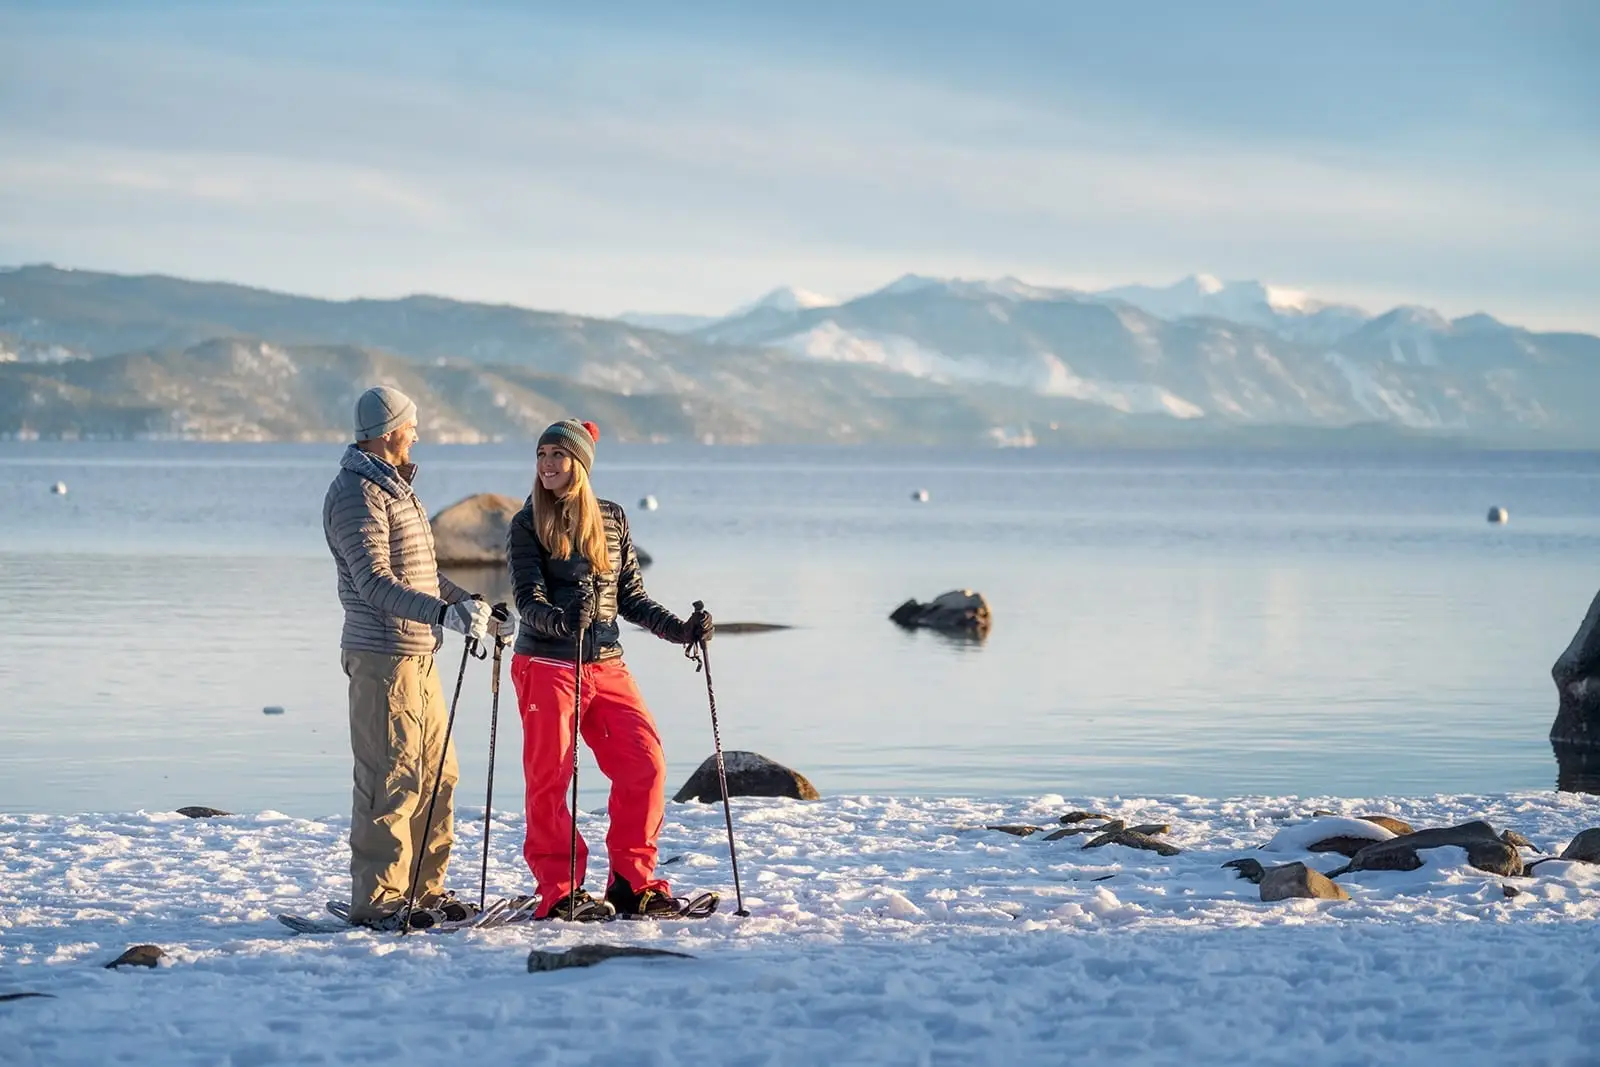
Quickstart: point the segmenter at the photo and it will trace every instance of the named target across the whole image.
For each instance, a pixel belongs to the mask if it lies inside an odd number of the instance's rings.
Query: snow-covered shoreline
[[[1590,1063],[1600,1036],[1600,865],[1551,861],[1524,879],[1474,871],[1458,849],[1431,849],[1418,872],[1357,871],[1340,879],[1351,901],[1260,903],[1256,887],[1220,865],[1241,855],[1332,870],[1340,856],[1254,850],[1316,810],[1397,816],[1422,828],[1485,818],[1551,853],[1600,820],[1600,797],[1539,792],[1423,798],[829,798],[818,803],[741,799],[734,803],[749,920],[725,911],[702,923],[527,926],[400,939],[361,932],[294,938],[273,919],[278,911],[316,912],[347,888],[344,818],[301,819],[270,812],[196,821],[171,813],[0,816],[0,994],[38,990],[54,997],[0,1002],[0,1059],[21,1064],[132,1062],[184,1064],[420,1062],[669,1064],[1110,1062],[1114,1064],[1450,1062]],[[677,888],[731,890],[720,806],[669,805],[662,855]],[[1134,823],[1171,822],[1174,858],[1115,845],[1084,851],[1081,837],[1049,842],[982,829],[990,822],[1049,824],[1072,807],[1098,810]],[[593,969],[526,974],[527,951],[598,941],[672,947],[695,960],[611,961]],[[496,820],[491,894],[527,890],[517,817]],[[461,811],[452,885],[475,894],[481,811]],[[133,943],[161,944],[170,958],[154,971],[101,966]],[[605,819],[593,814],[582,825],[597,842]]]

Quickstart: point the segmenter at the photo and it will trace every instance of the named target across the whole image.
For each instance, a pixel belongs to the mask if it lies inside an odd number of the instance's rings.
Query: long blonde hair
[[[535,527],[542,544],[553,559],[566,559],[578,554],[587,558],[596,574],[607,574],[612,570],[603,518],[585,468],[574,460],[571,467],[571,480],[564,495],[559,496],[544,487],[539,479],[535,477],[532,494]]]

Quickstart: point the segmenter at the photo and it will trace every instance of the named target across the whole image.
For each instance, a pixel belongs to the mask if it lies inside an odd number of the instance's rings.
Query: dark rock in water
[[[794,628],[789,625],[758,622],[730,622],[726,623],[718,622],[715,626],[716,635],[754,634],[788,630]]]
[[[131,947],[115,960],[105,965],[108,970],[125,966],[138,966],[155,969],[159,960],[165,957],[165,951],[157,945],[144,944]]]
[[[1000,824],[996,825],[986,825],[986,829],[1005,833],[1020,837],[1026,837],[1041,831],[1042,827],[1030,825],[1010,824]]]
[[[901,604],[890,615],[890,620],[907,629],[931,629],[944,633],[982,639],[989,631],[992,619],[989,606],[982,594],[969,590],[944,592],[930,602],[922,603],[912,599]]]
[[[561,952],[533,949],[527,959],[527,970],[532,974],[570,968],[593,966],[606,960],[620,958],[670,958],[693,959],[689,954],[639,946],[625,946],[598,944],[583,944]]]
[[[1566,846],[1561,855],[1561,859],[1590,863],[1600,863],[1600,828],[1591,828],[1581,832]]]
[[[1265,869],[1259,861],[1251,858],[1242,858],[1225,862],[1222,867],[1234,869],[1237,877],[1251,882],[1259,885],[1265,874]]]
[[[1349,895],[1344,889],[1325,875],[1308,867],[1304,863],[1295,862],[1266,870],[1260,882],[1260,899],[1264,902],[1298,898],[1333,900],[1349,900]]]
[[[440,566],[505,566],[507,533],[510,521],[523,505],[523,501],[502,494],[480,493],[466,498],[441,510],[431,520],[437,561]]]
[[[0,994],[0,1002],[6,1002],[32,998],[49,998],[53,999],[56,995],[45,993],[28,991],[30,992],[21,992]]]
[[[729,796],[784,797],[803,800],[818,800],[820,795],[812,784],[801,774],[754,752],[734,750],[723,753]],[[707,757],[673,797],[674,803],[694,800],[704,803],[720,802],[722,797],[714,755]]]
[[[1399,819],[1383,815],[1360,815],[1358,819],[1380,826],[1399,836],[1414,833],[1414,829],[1410,824]]]
[[[1065,825],[1091,820],[1104,820],[1109,821],[1110,816],[1098,812],[1072,811],[1061,816],[1059,822]]]
[[[1600,595],[1596,595],[1570,644],[1552,666],[1552,677],[1558,689],[1559,703],[1557,715],[1550,732],[1550,740],[1564,744],[1600,748]]]
[[[224,817],[234,814],[220,809],[204,806],[187,806],[175,810],[179,814],[192,818],[201,818]]]

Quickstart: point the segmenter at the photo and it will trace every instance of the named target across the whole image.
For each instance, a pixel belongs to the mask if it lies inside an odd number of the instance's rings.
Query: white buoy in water
[[[1508,522],[1509,518],[1509,513],[1505,508],[1496,506],[1489,509],[1487,516],[1487,521],[1492,524],[1504,524]]]
[[[57,481],[51,488],[51,492],[56,495],[67,495],[68,489],[64,482]]]
[[[920,502],[924,503],[929,501],[930,495],[926,489],[917,489],[911,495],[911,499],[916,502]]]
[[[650,511],[657,510],[659,505],[657,499],[652,495],[646,495],[640,500],[639,505],[642,509]]]

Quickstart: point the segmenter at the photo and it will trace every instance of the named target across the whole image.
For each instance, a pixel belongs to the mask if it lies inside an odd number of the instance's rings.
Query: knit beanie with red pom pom
[[[598,427],[593,422],[583,422],[573,419],[567,419],[552,424],[544,430],[538,441],[538,445],[554,445],[565,449],[579,462],[586,472],[591,471],[595,447],[600,435]]]

